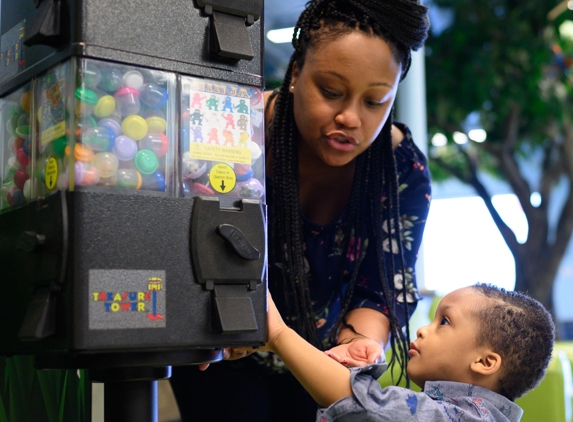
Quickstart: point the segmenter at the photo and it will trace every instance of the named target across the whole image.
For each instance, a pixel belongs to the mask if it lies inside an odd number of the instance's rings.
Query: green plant
[[[3,381],[0,391],[0,422],[89,422],[91,418],[91,386],[85,370],[35,370],[34,365],[34,358],[30,356],[15,356],[11,357],[0,357],[0,376]]]

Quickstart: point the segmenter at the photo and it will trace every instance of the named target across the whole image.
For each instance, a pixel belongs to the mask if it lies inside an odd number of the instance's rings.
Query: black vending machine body
[[[220,360],[223,346],[259,346],[266,340],[266,221],[263,124],[262,0],[167,0],[1,0],[0,127],[0,300],[4,323],[0,325],[0,354],[34,354],[40,368],[96,368],[193,364]]]

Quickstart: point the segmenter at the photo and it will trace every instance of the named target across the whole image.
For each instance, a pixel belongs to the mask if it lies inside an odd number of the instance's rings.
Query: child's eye
[[[447,317],[442,317],[441,322],[440,320],[440,325],[449,325],[449,319],[448,321]]]

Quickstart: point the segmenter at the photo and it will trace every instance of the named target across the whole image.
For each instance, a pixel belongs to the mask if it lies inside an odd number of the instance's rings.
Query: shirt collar
[[[505,397],[488,389],[469,384],[449,381],[427,381],[423,391],[432,399],[450,402],[455,398],[460,396],[475,397],[479,401],[474,404],[479,407],[481,404],[481,400],[486,400],[494,406],[512,422],[518,422],[521,418],[523,411],[519,406]]]

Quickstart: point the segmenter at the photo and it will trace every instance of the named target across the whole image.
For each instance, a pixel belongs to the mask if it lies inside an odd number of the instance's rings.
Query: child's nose
[[[427,332],[427,327],[429,326],[423,326],[418,329],[416,333],[417,334],[417,338],[421,338],[425,337],[425,336]]]

